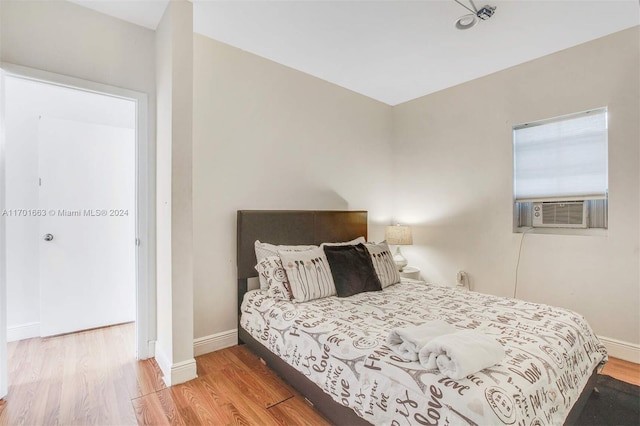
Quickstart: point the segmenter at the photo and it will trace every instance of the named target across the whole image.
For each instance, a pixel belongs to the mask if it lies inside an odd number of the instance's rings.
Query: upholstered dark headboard
[[[367,211],[323,211],[307,210],[289,211],[267,210],[238,210],[237,215],[237,261],[238,283],[238,309],[247,290],[247,278],[257,277],[254,243],[258,240],[274,244],[300,245],[305,244],[319,244],[323,242],[332,242],[347,241],[362,236],[367,237]]]
[[[367,211],[273,211],[239,210],[237,214],[237,256],[238,280],[258,276],[255,269],[256,261],[254,246],[256,240],[278,245],[283,244],[291,245],[314,244],[318,245],[323,242],[347,241],[362,236],[367,237]]]

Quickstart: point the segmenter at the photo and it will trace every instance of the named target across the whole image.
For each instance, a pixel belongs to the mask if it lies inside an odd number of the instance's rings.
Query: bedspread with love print
[[[562,425],[595,368],[607,358],[606,350],[582,316],[571,311],[546,305],[470,292],[403,279],[402,283],[390,286],[382,291],[363,293],[343,298],[332,296],[299,304],[269,298],[264,290],[246,292],[242,305],[241,326],[266,347],[315,383],[336,401],[354,410],[359,416],[376,425],[439,425],[450,424],[473,425]],[[425,369],[416,361],[408,361],[395,354],[384,341],[392,328],[425,323],[437,319],[443,320],[462,330],[475,330],[494,337],[505,348],[506,356],[501,363],[458,380],[449,379],[438,371]]]

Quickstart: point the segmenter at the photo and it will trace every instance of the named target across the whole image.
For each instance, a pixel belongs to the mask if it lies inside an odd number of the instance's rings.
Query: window
[[[513,130],[514,162],[514,190],[515,206],[514,211],[516,227],[589,228],[607,228],[608,163],[607,148],[607,108],[602,108],[581,113],[515,126]]]

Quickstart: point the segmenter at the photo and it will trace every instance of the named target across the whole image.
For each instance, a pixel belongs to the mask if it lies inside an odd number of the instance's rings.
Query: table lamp
[[[408,226],[402,226],[398,224],[394,226],[387,226],[385,230],[385,238],[388,244],[393,245],[397,245],[396,251],[393,258],[400,272],[403,268],[409,264],[400,251],[400,245],[412,245],[413,243],[411,228]]]

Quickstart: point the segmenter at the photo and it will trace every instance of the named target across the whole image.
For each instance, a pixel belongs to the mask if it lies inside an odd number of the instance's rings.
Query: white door
[[[40,187],[39,191],[40,267],[40,330],[42,337],[126,322],[134,321],[136,313],[135,262],[135,130],[131,129],[41,116],[38,131]]]

